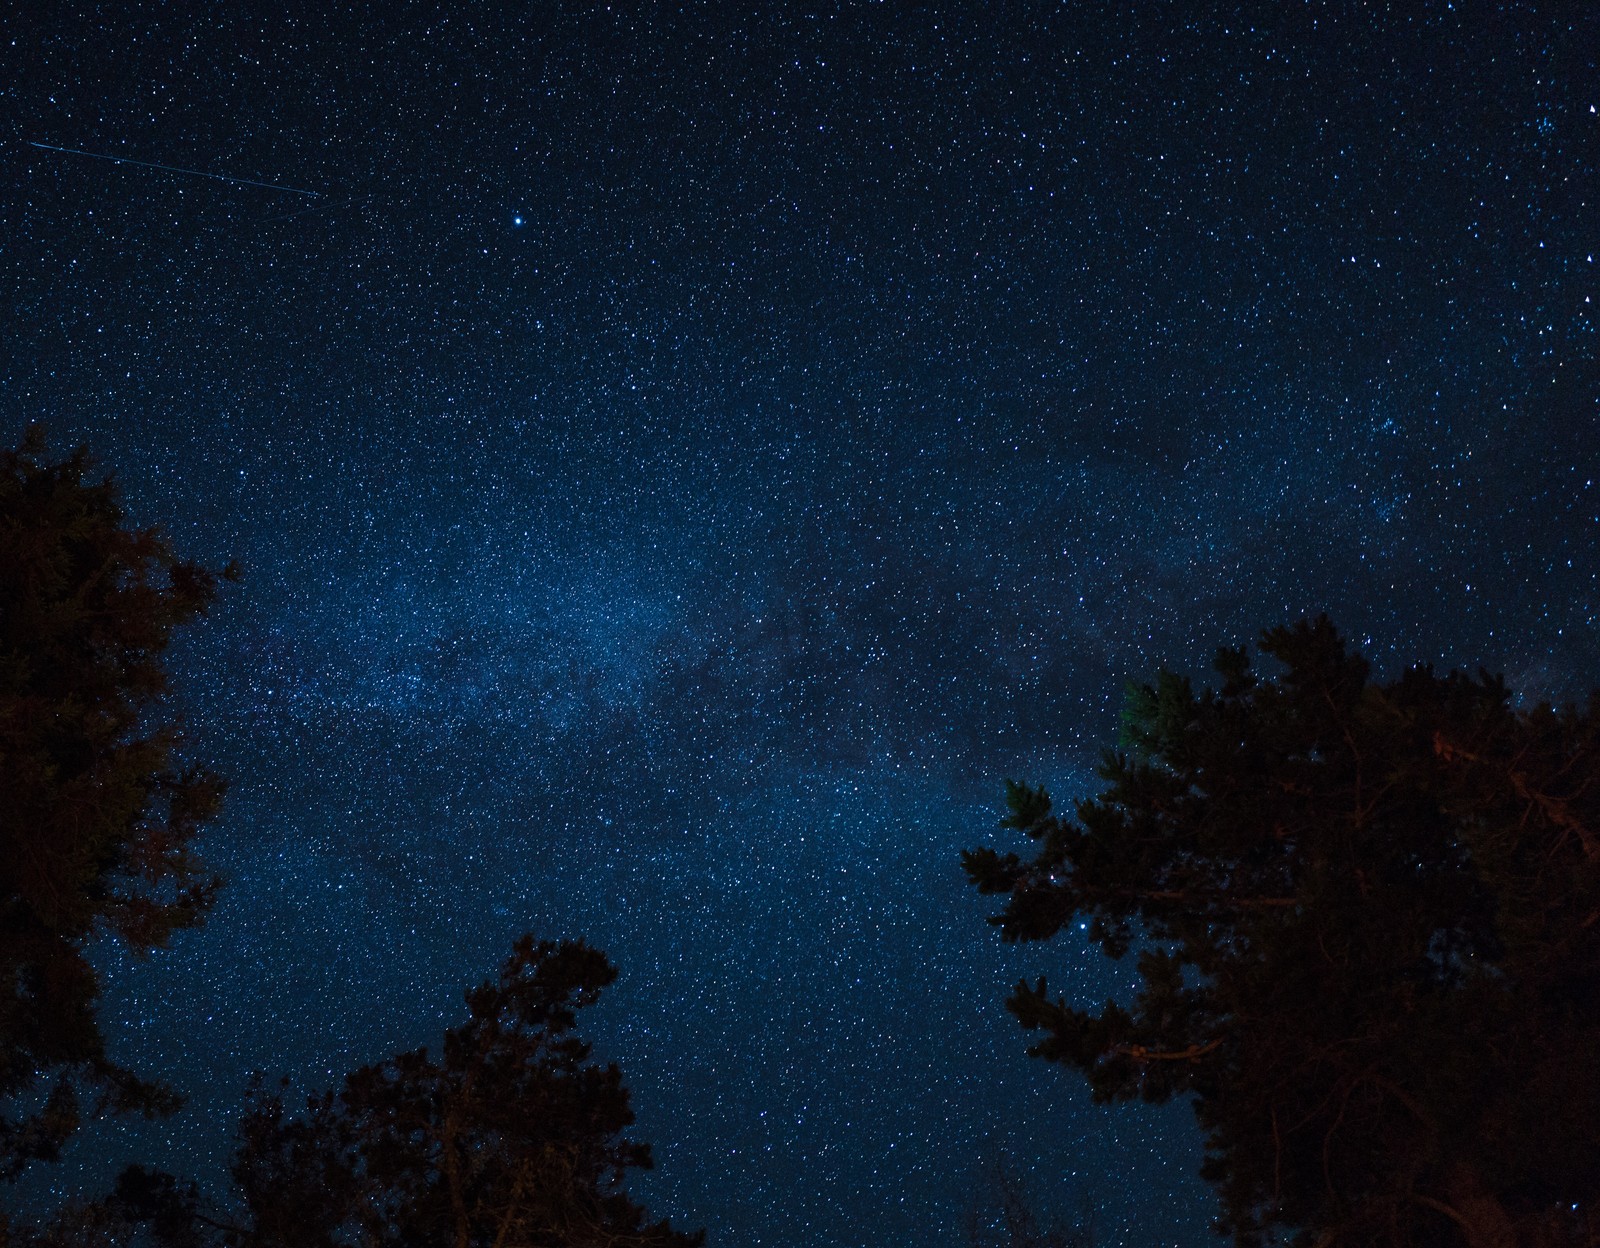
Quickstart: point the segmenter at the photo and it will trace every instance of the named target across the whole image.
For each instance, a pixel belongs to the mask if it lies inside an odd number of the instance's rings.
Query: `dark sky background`
[[[53,1177],[72,1192],[133,1158],[213,1176],[251,1069],[318,1087],[396,1048],[434,1041],[521,931],[589,938],[623,970],[588,1030],[624,1068],[659,1165],[634,1190],[717,1245],[954,1245],[981,1166],[1006,1155],[1057,1208],[1090,1200],[1108,1245],[1199,1243],[1211,1209],[1186,1108],[1094,1107],[1076,1076],[1032,1061],[1000,1000],[1016,977],[1045,970],[1077,1001],[1125,989],[1133,972],[1078,947],[1003,948],[959,874],[958,850],[993,837],[1004,775],[1086,793],[1128,678],[1204,665],[1216,646],[1324,609],[1388,672],[1413,659],[1498,670],[1533,697],[1572,697],[1600,673],[1600,442],[1595,333],[1600,216],[1600,11],[1588,4],[379,5],[46,3],[6,27],[0,231],[3,434],[42,420],[60,449],[86,440],[121,480],[136,519],[164,524],[184,553],[246,571],[175,658],[196,750],[234,783],[203,849],[232,879],[210,925],[144,965],[108,961],[107,1027],[122,1060],[174,1071],[191,1107],[169,1123],[98,1130]],[[72,147],[316,191],[318,198],[29,147]]]

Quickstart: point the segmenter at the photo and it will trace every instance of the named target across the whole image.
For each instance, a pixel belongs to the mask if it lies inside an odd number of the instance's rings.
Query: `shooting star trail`
[[[103,153],[99,153],[29,141],[29,145],[43,150],[80,156],[192,176],[196,176],[229,183],[256,187],[317,198],[321,198],[324,193],[291,186],[237,177]]]

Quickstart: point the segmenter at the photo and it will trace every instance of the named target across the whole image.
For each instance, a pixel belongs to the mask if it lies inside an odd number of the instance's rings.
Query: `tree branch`
[[[1586,857],[1592,860],[1600,859],[1600,844],[1591,830],[1571,812],[1566,801],[1536,790],[1531,786],[1525,773],[1514,769],[1512,765],[1498,765],[1449,741],[1442,732],[1435,732],[1433,742],[1435,753],[1447,763],[1458,760],[1489,767],[1501,772],[1517,794],[1532,807],[1536,806],[1557,827],[1578,837]]]
[[[1244,909],[1257,908],[1291,908],[1301,904],[1298,897],[1239,897],[1220,892],[1208,893],[1183,890],[1120,890],[1120,895],[1140,900],[1163,901],[1191,904],[1206,904],[1230,906]]]
[[[1452,1207],[1432,1197],[1412,1192],[1409,1197],[1415,1202],[1442,1214],[1460,1225],[1470,1237],[1473,1229],[1464,1217]]]
[[[1116,1056],[1126,1056],[1140,1062],[1196,1060],[1218,1048],[1223,1041],[1220,1037],[1204,1045],[1192,1044],[1183,1050],[1173,1051],[1154,1050],[1142,1045],[1116,1045],[1109,1051]]]

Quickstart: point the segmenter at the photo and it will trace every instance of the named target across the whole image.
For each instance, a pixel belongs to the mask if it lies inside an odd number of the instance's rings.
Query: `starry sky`
[[[86,1189],[135,1158],[215,1179],[250,1070],[321,1088],[354,1066],[437,1037],[520,932],[588,938],[623,972],[587,1029],[623,1067],[658,1164],[635,1194],[717,1245],[956,1245],[984,1167],[1006,1158],[1050,1208],[1092,1206],[1107,1245],[1202,1243],[1211,1204],[1185,1108],[1095,1107],[1075,1075],[1034,1062],[1000,1001],[1017,977],[1042,972],[1082,1003],[1126,990],[1134,972],[1070,943],[1003,947],[958,870],[961,847],[994,841],[1003,776],[1087,794],[1129,678],[1203,667],[1216,646],[1323,609],[1388,672],[1415,660],[1501,671],[1532,698],[1571,698],[1600,673],[1600,383],[1595,334],[1600,242],[1600,10],[1584,4],[760,4],[209,4],[47,4],[8,24],[0,140],[0,433],[43,421],[59,449],[85,440],[119,477],[135,520],[164,525],[182,553],[246,572],[172,658],[194,749],[234,786],[202,849],[232,881],[209,924],[145,964],[106,956],[105,1024],[118,1058],[173,1073],[190,1106],[172,1121],[98,1128],[50,1178],[58,1193]],[[238,180],[118,164],[32,144],[122,156]]]

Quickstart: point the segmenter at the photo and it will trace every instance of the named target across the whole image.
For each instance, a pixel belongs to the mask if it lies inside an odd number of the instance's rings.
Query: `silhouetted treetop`
[[[461,1248],[696,1248],[703,1236],[675,1231],[665,1221],[651,1223],[623,1189],[627,1171],[651,1166],[649,1147],[623,1135],[635,1119],[617,1066],[592,1063],[590,1046],[575,1034],[577,1011],[592,1004],[617,975],[603,954],[580,942],[538,942],[523,936],[496,978],[467,992],[468,1021],[447,1031],[438,1057],[422,1048],[351,1073],[340,1090],[312,1096],[299,1116],[288,1113],[280,1096],[257,1089],[243,1123],[232,1169],[243,1208],[238,1216],[206,1211],[193,1188],[141,1169],[126,1172],[109,1207],[173,1248],[220,1244],[235,1248],[446,1245]]]
[[[1142,987],[1133,1001],[1086,1010],[1051,995],[1044,980],[1018,985],[1008,1005],[1025,1027],[1043,1033],[1031,1052],[1084,1071],[1098,1100],[1190,1095],[1208,1147],[1203,1171],[1223,1195],[1223,1228],[1250,1245],[1275,1228],[1299,1229],[1306,1244],[1518,1245],[1586,1242],[1590,1202],[1600,1196],[1600,857],[1600,695],[1579,709],[1517,708],[1500,679],[1416,667],[1382,684],[1325,619],[1264,633],[1260,647],[1276,669],[1262,676],[1242,649],[1219,652],[1215,690],[1165,672],[1130,696],[1123,751],[1104,756],[1105,792],[1063,817],[1041,789],[1009,783],[1007,825],[1035,841],[1031,856],[980,848],[963,856],[973,883],[1008,900],[994,921],[1009,940],[1046,940],[1076,921],[1111,958],[1136,948]]]
[[[189,850],[197,830],[219,805],[223,783],[206,769],[178,762],[178,728],[161,717],[166,682],[163,655],[176,630],[204,614],[216,594],[216,574],[176,556],[159,530],[127,528],[114,482],[91,479],[85,450],[53,463],[43,459],[43,437],[31,431],[18,449],[0,452],[0,1099],[11,1099],[53,1079],[40,1108],[17,1119],[0,1119],[0,1174],[13,1177],[32,1159],[51,1157],[79,1122],[76,1086],[95,1088],[101,1108],[154,1112],[173,1107],[172,1095],[108,1061],[93,1011],[100,987],[84,951],[103,932],[141,953],[165,943],[174,931],[201,922],[219,884]]]

